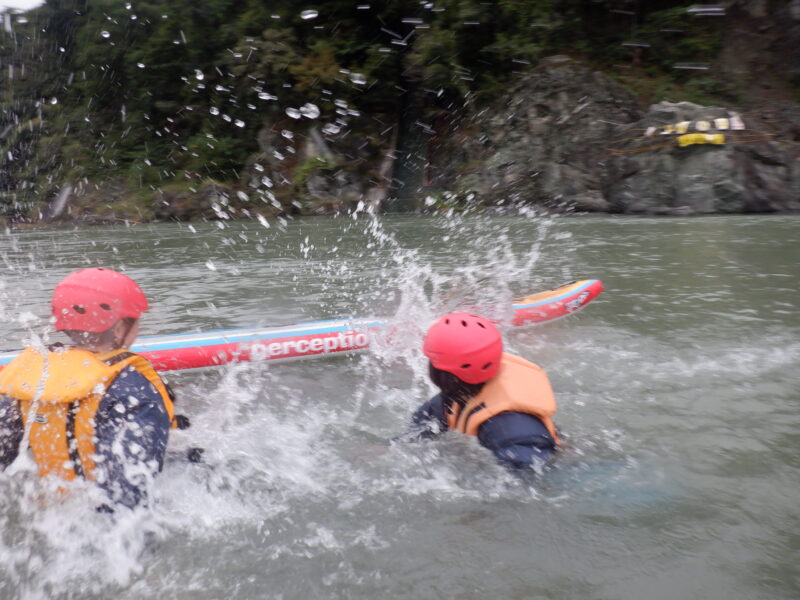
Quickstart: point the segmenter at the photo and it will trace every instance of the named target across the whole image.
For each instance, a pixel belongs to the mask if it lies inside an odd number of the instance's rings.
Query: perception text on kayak
[[[266,360],[277,357],[286,356],[294,356],[308,354],[329,353],[346,350],[354,350],[364,348],[369,345],[369,339],[367,333],[340,333],[333,336],[322,336],[301,338],[269,343],[254,343],[250,348],[250,354],[251,360]]]

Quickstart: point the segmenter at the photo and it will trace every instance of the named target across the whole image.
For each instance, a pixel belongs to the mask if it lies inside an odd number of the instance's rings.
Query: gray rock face
[[[689,103],[662,103],[652,106],[644,118],[624,129],[612,150],[614,156],[608,161],[603,175],[605,196],[613,212],[659,214],[691,214],[767,212],[800,208],[797,195],[791,191],[796,185],[797,162],[787,147],[771,140],[771,135],[747,128],[732,131],[728,122],[723,130],[714,127],[714,119],[729,119],[736,114],[719,107],[705,107]],[[697,143],[681,147],[678,143],[680,132],[663,134],[665,127],[686,122],[685,133],[697,133],[697,123],[705,123],[711,126],[706,133],[712,136],[724,135],[724,143]]]
[[[799,210],[800,147],[789,134],[769,135],[727,108],[701,106],[686,102],[662,102],[643,111],[628,92],[608,78],[567,57],[552,57],[543,61],[534,72],[523,77],[511,90],[505,102],[474,119],[471,134],[456,139],[449,155],[452,161],[471,165],[450,182],[462,192],[472,191],[489,202],[512,201],[539,204],[559,210],[604,211],[637,214],[675,215]],[[679,145],[683,133],[697,134],[693,144]],[[790,131],[793,123],[788,112],[778,120]],[[682,128],[663,134],[665,128],[681,123]]]
[[[543,203],[555,207],[575,207],[581,210],[606,211],[609,205],[603,196],[598,175],[606,147],[620,124],[626,124],[641,118],[641,111],[630,94],[609,78],[565,57],[557,56],[544,60],[534,72],[523,77],[512,90],[503,106],[490,111],[475,123],[485,135],[480,152],[483,158],[480,167],[461,177],[460,187],[472,189],[484,198]]]

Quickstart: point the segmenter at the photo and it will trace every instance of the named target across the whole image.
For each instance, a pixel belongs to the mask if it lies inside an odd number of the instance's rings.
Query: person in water
[[[52,312],[56,329],[65,333],[73,344],[69,346],[57,345],[46,348],[27,347],[0,372],[0,469],[4,469],[29,446],[41,476],[55,476],[68,480],[83,478],[95,482],[107,495],[111,504],[133,507],[146,501],[149,480],[162,469],[170,428],[188,426],[188,419],[174,415],[171,392],[150,364],[142,357],[127,350],[138,335],[140,315],[149,308],[145,294],[132,279],[122,273],[102,268],[87,268],[71,273],[55,287],[52,299]]]
[[[520,357],[503,352],[502,335],[491,321],[469,313],[461,312],[444,315],[431,326],[424,340],[423,352],[429,360],[429,373],[432,381],[441,391],[415,412],[412,418],[414,429],[419,437],[428,438],[449,430],[454,430],[477,437],[480,444],[492,451],[500,461],[513,467],[523,468],[545,464],[558,447],[559,439],[552,419],[557,407],[547,374],[538,366]]]

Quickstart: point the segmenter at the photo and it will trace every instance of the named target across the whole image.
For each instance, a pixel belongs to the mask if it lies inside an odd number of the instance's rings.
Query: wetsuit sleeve
[[[411,419],[411,425],[407,433],[401,438],[407,441],[413,441],[421,439],[430,439],[447,430],[447,424],[444,412],[444,399],[440,393],[423,404],[420,408],[416,410]]]
[[[132,507],[146,500],[148,487],[152,478],[163,466],[170,426],[170,420],[161,396],[153,384],[147,378],[132,367],[128,367],[118,375],[100,402],[96,418],[95,429],[96,481],[106,492],[113,503]]]
[[[16,400],[6,397],[0,397],[0,470],[4,469],[16,459],[24,432],[23,422],[21,416],[18,403]]]
[[[556,449],[555,442],[540,419],[528,414],[510,411],[496,415],[484,422],[478,430],[478,437],[481,444],[491,450],[499,460],[511,466],[522,468],[547,461]]]

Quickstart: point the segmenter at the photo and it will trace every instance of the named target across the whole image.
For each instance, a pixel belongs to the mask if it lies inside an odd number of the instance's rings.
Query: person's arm
[[[426,402],[416,410],[411,419],[411,424],[407,432],[394,440],[398,441],[417,441],[423,439],[430,439],[447,430],[447,424],[444,412],[444,401],[442,395],[438,394]]]
[[[112,503],[133,507],[146,500],[148,486],[153,476],[162,469],[170,426],[169,418],[161,396],[153,384],[131,366],[120,373],[104,395],[97,412],[95,430],[96,482],[108,495]]]
[[[491,450],[499,460],[512,467],[525,468],[537,464],[542,464],[547,461],[556,449],[556,444],[541,420],[529,414],[517,412],[504,412],[493,417],[482,424],[478,431],[478,437],[481,444]]]
[[[0,397],[0,470],[3,470],[11,464],[16,458],[19,452],[19,448],[24,432],[24,428],[18,403],[16,400],[6,397]]]

